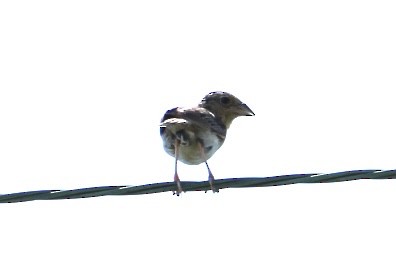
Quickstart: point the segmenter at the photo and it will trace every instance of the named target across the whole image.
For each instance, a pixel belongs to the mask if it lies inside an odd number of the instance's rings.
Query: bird
[[[214,177],[207,162],[212,156],[223,144],[226,138],[227,131],[234,119],[240,116],[255,116],[254,112],[243,102],[233,95],[227,92],[219,91],[215,91],[206,95],[197,106],[188,108],[184,107],[176,107],[166,111],[160,122],[160,135],[161,135],[165,152],[175,158],[175,168],[174,181],[176,184],[176,190],[174,194],[180,195],[183,191],[182,185],[177,170],[178,160],[189,165],[197,165],[205,162],[209,175],[208,180],[211,189],[214,193],[218,191],[214,183]]]

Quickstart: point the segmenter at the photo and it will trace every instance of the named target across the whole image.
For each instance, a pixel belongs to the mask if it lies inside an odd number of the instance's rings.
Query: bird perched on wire
[[[175,193],[179,195],[183,190],[177,171],[177,164],[178,160],[190,165],[195,165],[205,162],[209,174],[208,181],[213,192],[219,192],[214,184],[214,177],[208,165],[207,161],[222,145],[226,137],[227,130],[235,118],[241,116],[254,116],[253,111],[236,97],[229,93],[218,91],[212,92],[205,96],[199,104],[195,107],[187,108],[177,107],[167,111],[161,120],[160,127],[160,134],[162,138],[164,148],[167,153],[175,158],[175,169],[174,180],[177,185],[177,189]]]

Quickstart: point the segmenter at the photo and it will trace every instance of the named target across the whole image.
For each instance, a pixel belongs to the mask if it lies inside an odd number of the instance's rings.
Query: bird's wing
[[[226,128],[224,124],[219,120],[215,116],[215,115],[206,109],[201,107],[189,108],[179,108],[174,108],[167,111],[161,120],[160,127],[163,128],[167,127],[171,125],[176,127],[180,127],[188,125],[193,126],[200,128],[209,129],[219,135],[220,137],[225,138],[226,134]]]
[[[199,107],[197,107],[193,108],[179,109],[179,110],[181,114],[182,118],[188,121],[195,126],[206,129],[209,129],[217,134],[221,137],[225,138],[226,134],[226,128],[224,124],[218,119],[216,118],[214,114],[207,110],[207,109]]]
[[[160,126],[161,128],[174,127],[176,130],[184,128],[189,122],[185,119],[179,118],[169,118],[160,123]]]

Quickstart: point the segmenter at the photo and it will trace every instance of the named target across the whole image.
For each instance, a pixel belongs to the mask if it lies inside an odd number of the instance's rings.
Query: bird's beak
[[[242,103],[241,106],[240,104],[237,110],[237,113],[241,116],[252,116],[256,115],[254,113],[246,104]]]

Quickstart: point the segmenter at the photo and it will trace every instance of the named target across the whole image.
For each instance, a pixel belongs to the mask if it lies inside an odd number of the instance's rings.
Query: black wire
[[[221,179],[215,180],[215,186],[219,189],[232,188],[265,187],[302,183],[326,183],[365,179],[396,179],[396,170],[389,170],[385,171],[377,170],[355,170],[351,171],[340,172],[325,174],[298,174],[268,177],[246,178],[239,178]],[[137,186],[110,186],[94,187],[70,190],[49,190],[33,191],[16,193],[0,195],[0,203],[10,203],[40,200],[48,200],[71,199],[116,195],[133,195],[148,194],[166,192],[175,192],[177,188],[175,182],[166,182],[162,183],[156,183]],[[183,181],[182,185],[184,192],[195,191],[210,191],[211,187],[207,181],[196,182],[188,181]]]

